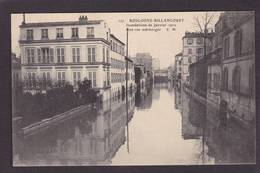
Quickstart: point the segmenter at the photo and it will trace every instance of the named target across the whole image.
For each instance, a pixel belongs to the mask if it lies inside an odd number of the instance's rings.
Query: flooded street
[[[225,129],[220,129],[218,125],[210,124],[207,107],[192,99],[184,92],[179,91],[168,84],[155,84],[151,90],[140,94],[130,96],[127,100],[114,98],[107,102],[103,103],[102,109],[98,110],[93,110],[87,114],[80,114],[74,117],[40,132],[27,136],[16,137],[17,140],[14,152],[14,165],[28,166],[39,165],[59,165],[57,166],[82,165],[165,165],[216,164],[235,163],[254,162],[255,158],[254,143],[252,133],[239,129],[235,125],[231,125]],[[126,112],[126,107],[128,107],[128,115]]]
[[[202,164],[200,156],[202,152],[202,142],[201,138],[186,140],[183,137],[183,132],[187,126],[186,122],[182,122],[181,112],[174,107],[174,96],[175,98],[174,90],[169,91],[167,84],[156,86],[148,99],[144,101],[143,105],[135,110],[134,116],[132,120],[129,124],[129,153],[127,150],[127,145],[123,145],[112,160],[112,164],[132,165],[139,164],[163,165],[180,164]]]

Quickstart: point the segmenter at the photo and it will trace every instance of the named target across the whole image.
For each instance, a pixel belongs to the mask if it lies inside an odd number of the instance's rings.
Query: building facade
[[[151,57],[150,53],[137,53],[135,58],[133,60],[135,64],[140,64],[144,65],[145,71],[152,72],[153,68],[152,61],[153,63],[152,55]]]
[[[80,16],[79,21],[34,23],[25,23],[25,20],[20,26],[20,37],[21,63],[22,77],[26,84],[24,90],[35,93],[39,90],[46,90],[56,84],[69,82],[76,90],[78,82],[86,79],[91,80],[92,87],[100,92],[100,94],[104,100],[110,98],[111,94],[110,89],[113,84],[113,92],[118,85],[115,81],[115,73],[120,73],[120,75],[116,75],[122,77],[125,72],[125,66],[123,64],[125,54],[124,51],[124,43],[111,34],[110,29],[105,21],[101,20],[90,20],[85,16]],[[111,83],[111,78],[113,78],[113,83]]]
[[[182,39],[183,43],[182,58],[182,83],[187,83],[188,85],[190,80],[189,71],[189,65],[196,62],[204,57],[204,38],[202,33],[186,32]]]
[[[159,58],[153,58],[152,61],[152,67],[153,71],[158,70],[160,70],[160,62]]]
[[[222,77],[221,96],[220,111],[222,111],[229,117],[239,120],[245,124],[249,124],[255,120],[255,21],[254,12],[225,12],[223,17],[226,21],[224,24],[225,30],[223,33],[223,47],[222,70]]]
[[[207,68],[207,115],[209,115],[209,120],[213,120],[212,121],[213,124],[217,122],[218,120],[216,115],[218,115],[219,111],[220,100],[221,86],[221,66],[222,68],[221,61],[223,53],[223,38],[222,36],[224,28],[224,24],[223,13],[222,13],[219,18],[216,24],[215,25],[215,29],[214,35],[210,41],[206,46],[206,54],[208,67]]]
[[[175,67],[175,80],[178,84],[181,80],[182,66],[182,53],[178,53],[180,54],[175,55],[175,65],[174,63]]]

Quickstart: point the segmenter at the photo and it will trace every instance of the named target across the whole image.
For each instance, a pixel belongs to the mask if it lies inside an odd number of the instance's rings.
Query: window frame
[[[26,40],[33,40],[34,39],[33,34],[33,29],[27,29],[26,32]],[[30,33],[30,34],[29,35],[29,33]]]
[[[41,39],[48,39],[48,29],[46,28],[42,29],[41,30]],[[45,33],[45,31],[46,31],[46,32]]]
[[[79,38],[79,28],[78,27],[75,27],[71,28],[71,38]]]
[[[63,29],[64,28],[56,28],[56,39],[63,39],[64,38]],[[60,31],[61,31],[61,32],[60,33]]]

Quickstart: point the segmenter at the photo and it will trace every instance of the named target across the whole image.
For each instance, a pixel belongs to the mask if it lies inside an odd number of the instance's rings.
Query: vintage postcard
[[[250,164],[256,163],[255,65],[255,11],[199,11],[197,12],[138,12],[104,13],[19,13],[11,14],[12,74],[12,110],[13,166],[79,166],[118,165],[122,166],[133,165],[204,165]]]

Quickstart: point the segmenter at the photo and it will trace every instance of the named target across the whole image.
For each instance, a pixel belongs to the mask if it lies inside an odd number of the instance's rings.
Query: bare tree
[[[213,27],[214,23],[213,24],[215,17],[216,19],[216,13],[212,12],[207,12],[203,13],[204,14],[194,16],[194,21],[193,25],[197,28],[198,28],[201,33],[206,33],[208,30],[209,29]]]

